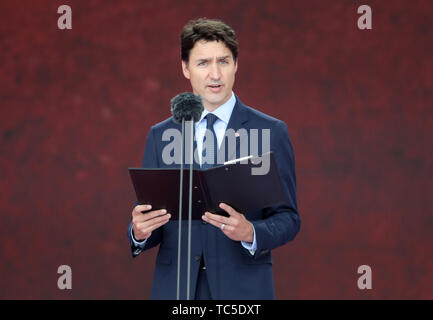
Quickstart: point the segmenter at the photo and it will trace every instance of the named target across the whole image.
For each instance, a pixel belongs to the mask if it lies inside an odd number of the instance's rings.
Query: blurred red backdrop
[[[178,93],[192,90],[181,74],[179,40],[181,29],[188,20],[200,17],[221,18],[236,30],[240,47],[239,66],[234,90],[244,103],[285,121],[288,126],[295,151],[299,211],[302,219],[301,231],[294,241],[274,251],[274,269],[277,299],[433,299],[432,127],[433,123],[433,4],[431,0],[357,1],[305,0],[283,1],[129,1],[55,1],[5,0],[0,3],[0,202],[0,299],[149,299],[156,251],[152,250],[132,261],[126,237],[126,231],[135,197],[126,167],[140,166],[149,126],[170,116],[169,100]],[[363,4],[369,4],[373,11],[373,30],[359,30],[357,8]],[[373,273],[373,290],[359,290],[357,268],[364,264],[370,265]],[[57,289],[57,267],[64,264],[72,267],[72,290]],[[57,8],[64,3],[72,7],[72,30],[59,30]]]

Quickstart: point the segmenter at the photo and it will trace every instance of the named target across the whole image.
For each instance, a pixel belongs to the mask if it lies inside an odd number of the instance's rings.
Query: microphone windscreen
[[[199,120],[204,109],[201,97],[190,92],[186,92],[176,95],[171,101],[171,111],[173,115],[174,119],[177,123],[181,123],[183,118],[187,121],[193,120],[195,123]]]

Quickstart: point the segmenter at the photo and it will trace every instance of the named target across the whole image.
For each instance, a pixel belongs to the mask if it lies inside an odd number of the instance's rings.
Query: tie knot
[[[215,121],[219,119],[215,114],[209,113],[206,115],[207,123],[207,129],[208,129],[212,130],[213,126],[215,122]]]

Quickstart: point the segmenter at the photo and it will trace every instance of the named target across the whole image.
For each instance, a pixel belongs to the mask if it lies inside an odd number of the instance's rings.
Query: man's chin
[[[217,96],[216,95],[212,96],[206,96],[206,99],[205,104],[215,109],[223,104],[229,99],[226,98],[228,97],[221,94]]]

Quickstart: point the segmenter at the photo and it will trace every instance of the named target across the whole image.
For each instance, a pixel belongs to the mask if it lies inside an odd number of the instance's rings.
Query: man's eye
[[[206,62],[201,62],[197,65],[201,66],[205,66],[206,64]]]
[[[226,64],[229,63],[225,60],[221,60],[220,63],[222,64]]]

